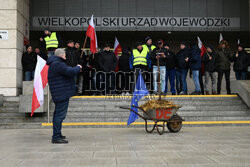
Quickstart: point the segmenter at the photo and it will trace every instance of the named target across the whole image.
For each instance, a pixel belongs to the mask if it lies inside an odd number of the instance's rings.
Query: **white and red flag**
[[[206,49],[199,37],[197,37],[198,39],[198,46],[201,51],[201,59],[206,52]],[[204,63],[202,63],[201,68],[202,76],[204,73]]]
[[[48,81],[48,70],[49,66],[45,63],[47,62],[39,56],[37,56],[37,62],[34,77],[34,85],[33,90],[32,105],[31,116],[33,116],[35,110],[41,106],[43,105],[44,101],[44,87],[47,85]]]
[[[203,54],[206,53],[206,49],[199,37],[197,37],[198,39],[198,47],[200,48],[201,52],[201,56],[205,55]]]
[[[118,56],[118,55],[122,50],[122,48],[119,42],[115,36],[114,50],[115,55]]]
[[[223,37],[221,32],[220,34],[219,41],[220,44],[221,42],[222,40],[223,42]]]
[[[116,73],[119,69],[119,64],[118,66],[119,62],[119,57],[118,55],[121,51],[122,53],[122,48],[119,42],[115,36],[114,50],[114,52],[116,56],[117,60],[117,65],[115,71]]]
[[[93,16],[94,15],[92,15],[90,20],[88,28],[86,34],[90,39],[91,40],[90,43],[90,50],[93,54],[97,53],[97,49],[98,47],[97,42],[97,38],[96,34],[94,21]]]

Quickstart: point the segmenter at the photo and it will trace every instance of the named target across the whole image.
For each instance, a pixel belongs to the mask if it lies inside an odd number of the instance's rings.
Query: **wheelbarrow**
[[[179,108],[174,107],[172,108],[167,108],[151,109],[147,111],[140,107],[135,106],[133,107],[137,108],[144,113],[142,115],[130,108],[124,107],[119,107],[122,109],[127,109],[131,111],[137,115],[145,121],[145,129],[147,133],[151,133],[155,130],[157,130],[158,134],[161,135],[165,132],[165,124],[170,132],[175,133],[179,132],[181,130],[182,126],[182,122],[185,121],[185,120],[180,117],[176,112],[177,112]],[[153,128],[151,129],[148,128],[148,121],[153,121],[154,123]]]

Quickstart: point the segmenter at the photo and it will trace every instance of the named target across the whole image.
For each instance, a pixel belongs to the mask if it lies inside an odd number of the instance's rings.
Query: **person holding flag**
[[[115,36],[114,50],[115,56],[116,54],[117,61],[117,65],[115,71],[116,72],[118,72],[119,68],[119,55],[118,54],[122,52],[122,48],[119,42]]]
[[[55,107],[53,119],[53,130],[52,143],[57,144],[63,144],[68,143],[65,136],[63,136],[61,132],[62,124],[62,123],[66,116],[70,97],[74,96],[76,93],[76,88],[74,80],[74,77],[79,73],[82,68],[81,64],[74,67],[71,67],[66,64],[66,55],[64,49],[55,49],[55,55],[51,56],[47,61],[47,65],[49,65],[48,76],[48,81],[50,90],[52,97],[53,102],[55,103]]]
[[[211,78],[212,88],[212,94],[215,95],[216,95],[216,88],[215,84],[216,80],[216,75],[215,73],[217,65],[216,64],[217,54],[212,46],[207,46],[207,53],[205,53],[202,59],[202,61],[204,64],[205,81],[204,90],[206,95],[210,95],[208,86],[209,80],[209,78]]]
[[[201,93],[201,89],[199,79],[199,71],[201,67],[201,52],[197,45],[196,39],[190,46],[191,50],[191,51],[190,55],[187,60],[189,64],[190,68],[191,72],[192,70],[193,79],[195,86],[195,91],[190,94],[193,95],[200,95]]]

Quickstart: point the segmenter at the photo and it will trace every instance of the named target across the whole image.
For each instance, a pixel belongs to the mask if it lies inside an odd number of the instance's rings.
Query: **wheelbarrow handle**
[[[122,109],[127,109],[138,115],[140,117],[146,121],[147,119],[137,112],[130,108],[126,107],[119,107]],[[147,112],[140,107],[134,106],[132,106],[139,109],[144,113],[152,120],[155,122],[157,122],[157,120],[156,120],[150,116]]]

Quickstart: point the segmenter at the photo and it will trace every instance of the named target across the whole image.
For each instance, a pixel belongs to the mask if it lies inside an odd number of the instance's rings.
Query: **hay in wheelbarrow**
[[[161,99],[152,99],[154,100],[149,100],[144,104],[139,107],[142,108],[145,112],[146,110],[146,112],[150,110],[163,109],[174,108],[178,109],[182,107],[179,105],[174,104],[172,101],[169,101]]]

